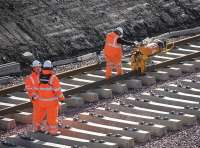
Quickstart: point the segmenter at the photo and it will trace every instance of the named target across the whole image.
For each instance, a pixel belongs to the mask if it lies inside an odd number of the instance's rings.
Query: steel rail
[[[104,79],[104,80],[99,81],[89,84],[82,86],[77,88],[71,89],[65,92],[64,93],[65,96],[80,92],[85,90],[90,89],[95,87],[96,88],[101,85],[104,84],[110,84],[116,81],[117,81],[129,78],[130,77],[136,75],[136,73],[132,71],[125,74],[121,76],[115,76],[108,80]],[[155,65],[147,66],[147,71],[151,71],[158,68],[165,67],[170,65],[179,63],[179,62],[188,60],[192,60],[192,58],[196,58],[200,56],[200,52],[198,52],[196,53],[188,54],[188,55],[171,60],[165,61],[161,63]],[[87,71],[87,72],[92,70],[100,68],[106,64],[104,63],[100,63],[102,64],[97,64],[81,68],[77,70],[73,71],[59,73],[56,75],[60,78],[62,78],[79,74]],[[0,116],[2,116],[6,114],[11,114],[17,112],[18,110],[22,110],[28,108],[32,106],[30,102],[28,102],[12,107],[5,108],[0,110]],[[0,91],[0,95],[4,95],[10,93],[10,92],[19,91],[24,89],[24,84],[20,84],[20,85],[15,86],[4,89]],[[174,42],[175,47],[176,46],[184,44],[200,38],[200,34],[198,35],[197,35],[190,37]]]

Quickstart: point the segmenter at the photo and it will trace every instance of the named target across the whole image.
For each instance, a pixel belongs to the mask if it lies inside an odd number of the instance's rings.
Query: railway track
[[[14,143],[18,146],[27,147],[84,147],[113,147],[111,148],[119,147],[128,148],[134,147],[134,142],[147,142],[154,136],[160,137],[164,135],[170,130],[174,131],[179,129],[185,125],[192,125],[200,117],[199,112],[199,91],[200,82],[193,80],[189,80],[185,79],[179,84],[174,83],[162,88],[157,88],[150,92],[145,92],[138,96],[127,97],[122,100],[108,103],[104,106],[96,108],[93,112],[85,112],[79,113],[79,116],[74,118],[64,118],[60,129],[63,135],[54,137],[40,133],[23,135],[14,135],[8,138],[9,143]],[[199,50],[200,46],[200,35],[175,42],[176,48],[169,52],[154,56],[151,60],[156,64],[147,66],[147,74],[144,76],[136,77],[134,72],[131,71],[127,56],[123,60],[123,68],[125,73],[122,77],[114,76],[109,81],[104,78],[104,67],[105,63],[85,67],[76,71],[66,72],[58,74],[61,79],[62,90],[66,96],[72,95],[63,106],[69,105],[76,106],[80,106],[85,102],[95,102],[102,98],[112,98],[113,94],[122,94],[128,91],[128,89],[140,89],[145,85],[150,86],[156,83],[156,81],[163,81],[167,80],[171,77],[176,77],[180,76],[184,73],[190,73],[194,72],[200,68]],[[3,128],[13,128],[15,125],[15,121],[23,123],[31,123],[31,111],[28,109],[31,105],[27,98],[26,94],[23,90],[23,84],[13,87],[1,90],[0,107],[0,113],[1,117],[0,122]],[[7,147],[6,143],[0,146]]]

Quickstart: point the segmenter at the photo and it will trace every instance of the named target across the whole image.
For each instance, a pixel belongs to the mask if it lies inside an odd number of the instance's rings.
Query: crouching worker
[[[133,50],[131,58],[131,67],[133,71],[138,71],[138,70],[142,73],[140,74],[144,74],[145,70],[145,66],[148,60],[149,62],[153,56],[160,53],[169,51],[170,50],[174,47],[174,43],[168,45],[166,41],[157,40],[153,40],[155,41],[145,44],[143,44],[143,42],[138,43],[134,49],[133,47]]]
[[[105,75],[106,79],[109,79],[111,77],[112,73],[112,69],[116,69],[117,75],[121,75],[123,74],[122,65],[122,58],[123,54],[122,49],[122,45],[134,45],[134,42],[130,42],[123,39],[122,40],[123,33],[123,29],[120,27],[119,27],[115,29],[115,31],[108,33],[106,37],[106,40],[103,52],[104,52],[104,57],[106,61],[106,71]]]
[[[27,92],[33,107],[32,116],[33,131],[38,131],[42,130],[40,126],[37,126],[36,128],[36,122],[35,118],[36,116],[35,111],[37,110],[38,104],[38,91],[37,89],[39,85],[39,78],[41,70],[41,64],[38,60],[34,60],[32,63],[31,68],[32,66],[32,70],[31,74],[26,77],[24,82],[25,84],[25,89]]]
[[[146,60],[148,59],[140,50],[137,50],[133,51],[133,52],[131,56],[131,68],[132,70],[137,72],[138,73],[142,75],[144,75],[145,70]]]
[[[51,62],[51,61],[48,60],[44,62],[42,71],[40,75],[39,85],[38,90],[38,108],[36,111],[36,125],[39,127],[44,118],[44,114],[46,114],[47,119],[48,133],[54,136],[57,135],[61,134],[60,133],[58,130],[58,122],[57,120],[59,108],[59,101],[64,101],[64,97],[62,92],[61,91],[60,82],[58,78],[54,73],[53,70],[53,66]]]

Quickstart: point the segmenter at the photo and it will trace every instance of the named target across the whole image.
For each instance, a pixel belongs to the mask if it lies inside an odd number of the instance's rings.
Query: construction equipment
[[[142,74],[144,74],[145,70],[145,67],[148,60],[150,60],[150,56],[151,57],[157,54],[167,52],[174,48],[174,42],[170,43],[169,43],[166,41],[162,41],[157,39],[157,40],[152,41],[148,43],[145,43],[141,42],[137,44],[136,45],[133,49],[132,52],[130,60],[131,62],[131,67],[133,71],[138,71]]]

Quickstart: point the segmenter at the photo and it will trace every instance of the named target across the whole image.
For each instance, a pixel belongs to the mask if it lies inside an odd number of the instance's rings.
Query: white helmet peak
[[[52,62],[50,60],[46,60],[43,65],[43,68],[53,68]]]
[[[123,30],[122,27],[117,27],[116,30],[117,31],[121,33],[122,34],[123,34]]]
[[[41,65],[41,64],[38,60],[34,60],[32,63],[31,67],[40,67]]]

